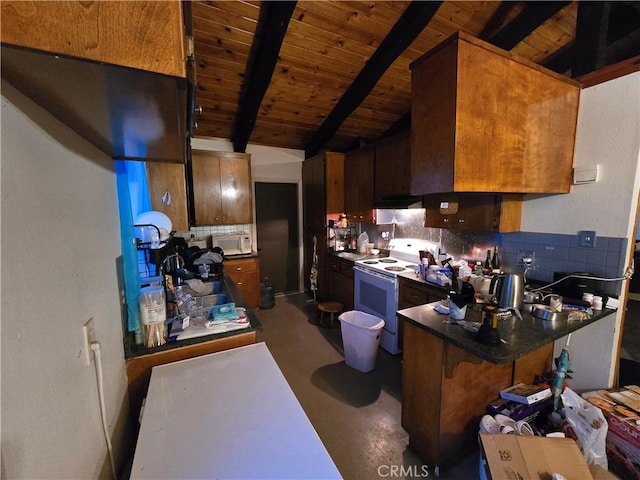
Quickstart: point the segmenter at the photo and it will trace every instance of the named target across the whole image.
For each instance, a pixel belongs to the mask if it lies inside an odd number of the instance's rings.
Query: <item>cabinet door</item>
[[[354,293],[353,262],[343,261],[332,256],[327,256],[329,271],[329,300],[334,301],[338,301],[344,305],[345,310],[352,310],[354,305],[353,297]]]
[[[250,308],[258,308],[260,303],[260,281],[259,262],[258,258],[247,258],[249,259],[227,260],[224,264],[224,269],[227,275],[231,278],[238,289],[244,297]]]
[[[373,207],[374,201],[374,172],[375,150],[371,147],[366,147],[347,153],[345,157],[345,209],[350,221],[357,223],[374,223]]]
[[[5,43],[59,54],[181,77],[186,77],[183,17],[180,1],[88,2],[31,2],[3,0],[0,4],[0,15],[2,19],[1,40]],[[65,34],[61,30],[61,25],[67,26]]]
[[[239,153],[232,153],[220,152],[220,173],[221,199],[224,224],[247,224],[252,222],[252,202],[250,160],[250,155]]]
[[[325,227],[325,219],[326,215],[325,204],[325,156],[323,154],[304,160],[302,169],[303,187],[303,191],[304,225],[308,228],[315,230],[323,230]]]
[[[215,225],[222,224],[223,220],[222,201],[222,196],[220,180],[220,159],[216,152],[197,151],[193,149],[191,162],[192,166],[192,181],[194,202],[195,222],[196,225]]]
[[[151,162],[146,162],[147,180],[150,196],[152,209],[166,214],[171,220],[173,230],[178,231],[188,231],[187,202],[185,184],[185,170],[183,164],[175,164]]]
[[[426,214],[425,227],[444,228],[455,230],[470,231],[504,232],[519,231],[520,227],[522,200],[521,195],[513,194],[509,195],[475,194],[453,194],[439,195],[425,195],[424,200]]]
[[[375,150],[375,199],[381,199],[392,197],[410,195],[410,189],[411,174],[410,139],[409,132],[396,135],[377,144]]]
[[[192,150],[192,177],[195,219],[196,225],[244,224],[252,223],[252,204],[250,162],[250,155],[241,153]]]
[[[412,64],[411,152],[412,158],[412,190],[414,194],[424,194],[454,192],[567,193],[570,188],[580,89],[579,83],[466,34],[459,32]]]

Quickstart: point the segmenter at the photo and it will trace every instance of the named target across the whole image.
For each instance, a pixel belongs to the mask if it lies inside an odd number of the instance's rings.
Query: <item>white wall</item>
[[[127,450],[133,440],[128,429],[129,415],[116,268],[116,260],[121,254],[115,178],[113,161],[2,81],[1,203],[2,225],[1,357],[2,401],[2,478],[96,478],[109,472],[106,447],[101,425],[94,364],[87,366],[84,359],[82,326],[90,317],[94,318],[97,338],[101,345],[107,418],[116,450]],[[117,463],[122,464],[122,456],[118,454]]]
[[[632,244],[636,234],[633,230],[639,193],[640,177],[639,163],[640,157],[640,71],[614,80],[585,89],[581,94],[574,162],[574,166],[600,165],[599,180],[595,183],[573,186],[571,194],[540,197],[527,196],[523,206],[522,231],[574,234],[581,230],[594,230],[597,236],[627,237]],[[574,381],[570,383],[574,389],[587,389],[611,386],[614,374],[622,311],[573,334],[570,350]],[[556,343],[556,354],[564,344],[563,339]],[[626,265],[631,264],[627,251]]]

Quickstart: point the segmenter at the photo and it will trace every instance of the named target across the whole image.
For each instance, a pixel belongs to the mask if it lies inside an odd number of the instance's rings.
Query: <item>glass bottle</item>
[[[486,258],[483,266],[485,274],[486,273],[490,273],[492,269],[491,260],[491,250],[489,249],[488,248]]]
[[[494,249],[493,256],[491,260],[491,268],[493,273],[500,273],[500,263],[498,253],[498,246],[495,246]]]

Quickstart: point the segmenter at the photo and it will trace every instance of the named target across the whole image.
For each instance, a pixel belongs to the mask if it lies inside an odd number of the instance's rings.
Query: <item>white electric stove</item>
[[[397,354],[401,352],[401,346],[398,341],[398,322],[396,314],[398,307],[398,273],[414,272],[419,263],[421,250],[427,250],[435,254],[438,244],[418,239],[392,239],[389,245],[390,256],[360,260],[354,262],[354,306],[355,310],[371,314],[383,319],[385,323],[380,340],[380,346],[392,354]]]

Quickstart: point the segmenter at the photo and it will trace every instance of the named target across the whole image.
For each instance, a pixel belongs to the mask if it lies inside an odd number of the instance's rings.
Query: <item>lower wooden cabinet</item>
[[[328,272],[328,300],[339,302],[343,304],[345,310],[353,310],[354,306],[354,280],[353,263],[354,262],[329,255],[327,256]]]
[[[139,356],[126,359],[126,368],[128,383],[128,392],[131,412],[133,419],[138,417],[143,400],[146,396],[150,380],[152,368],[158,365],[162,365],[207,354],[256,343],[257,335],[255,331],[250,331],[208,341]]]
[[[238,289],[242,294],[250,308],[255,309],[259,308],[260,300],[260,284],[259,261],[257,257],[248,258],[225,260],[224,265],[224,272],[231,278]]]
[[[423,282],[415,281],[400,277],[399,288],[398,310],[439,301],[447,298],[447,290],[443,287],[427,284]],[[398,321],[398,333],[399,345],[402,345],[404,332],[404,321]]]

